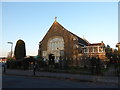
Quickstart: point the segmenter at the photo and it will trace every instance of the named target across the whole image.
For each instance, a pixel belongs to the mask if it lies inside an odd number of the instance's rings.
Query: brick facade
[[[75,66],[77,62],[74,62],[79,59],[80,55],[79,57],[80,53],[82,54],[82,48],[85,44],[85,46],[89,44],[88,41],[84,40],[83,39],[79,37],[67,30],[61,25],[56,21],[54,21],[54,22],[46,34],[42,40],[39,44],[39,46],[38,55],[43,57],[43,52],[45,52],[45,56],[47,56],[44,58],[48,59],[49,54],[52,54],[48,52],[48,41],[53,38],[53,39],[57,37],[60,38],[58,37],[62,37],[64,41],[64,44],[63,55],[60,55],[60,59],[65,60],[69,60],[69,62],[72,62],[68,64],[71,66]],[[57,53],[57,50],[56,51]]]

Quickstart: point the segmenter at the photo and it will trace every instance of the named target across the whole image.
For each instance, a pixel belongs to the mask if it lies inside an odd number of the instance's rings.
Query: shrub
[[[21,59],[25,57],[26,55],[26,53],[25,44],[23,40],[18,40],[16,44],[14,54],[16,59]]]

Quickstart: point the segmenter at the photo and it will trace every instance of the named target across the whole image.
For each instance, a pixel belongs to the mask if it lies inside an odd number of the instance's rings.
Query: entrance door
[[[55,61],[54,60],[55,57],[54,54],[49,54],[49,65],[54,65]]]

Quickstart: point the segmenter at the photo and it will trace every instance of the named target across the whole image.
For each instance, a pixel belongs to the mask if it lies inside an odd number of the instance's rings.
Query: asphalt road
[[[85,82],[80,82],[68,80],[60,79],[51,78],[39,77],[33,77],[19,76],[7,75],[3,75],[2,82],[2,88],[118,88],[118,85],[116,84],[111,84],[101,83]]]

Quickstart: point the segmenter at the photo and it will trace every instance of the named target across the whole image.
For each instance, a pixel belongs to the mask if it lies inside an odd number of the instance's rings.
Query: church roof
[[[57,25],[61,27],[69,33],[74,36],[78,39],[78,42],[80,42],[87,44],[91,44],[85,39],[83,39],[78,36],[75,34],[66,29],[60,24],[55,20],[52,26],[55,25]],[[83,41],[81,41],[81,40],[82,40]]]
[[[60,29],[61,30],[67,31],[68,33],[74,36],[77,40],[80,46],[85,46],[89,44],[91,44],[85,39],[81,38],[75,34],[66,29],[60,24],[56,21],[56,18],[55,20],[51,26],[48,31],[44,37],[39,43],[40,46],[41,44],[44,39],[48,34],[50,31],[51,30],[53,30],[51,29],[56,27]]]

